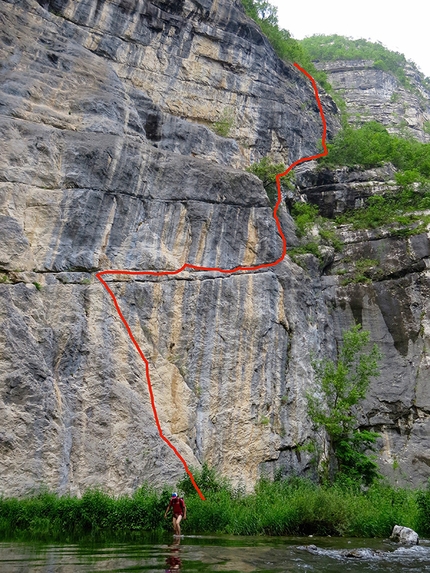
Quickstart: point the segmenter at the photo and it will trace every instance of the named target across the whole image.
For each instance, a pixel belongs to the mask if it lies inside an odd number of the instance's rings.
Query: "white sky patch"
[[[277,6],[280,26],[290,31],[294,38],[299,39],[316,34],[338,34],[356,39],[363,38],[374,42],[379,41],[386,47],[391,50],[403,53],[407,59],[414,61],[423,73],[430,78],[430,0],[410,0],[401,3],[385,0],[364,0],[354,3],[343,0],[307,0],[303,2],[291,2],[287,0],[269,0],[271,4]]]

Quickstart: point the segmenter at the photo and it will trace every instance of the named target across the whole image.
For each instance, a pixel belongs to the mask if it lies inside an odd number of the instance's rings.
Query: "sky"
[[[390,50],[401,52],[409,59],[415,62],[419,68],[426,76],[430,77],[430,3],[426,0],[410,0],[401,4],[386,0],[363,0],[353,3],[346,0],[308,0],[301,2],[292,2],[288,0],[270,0],[270,4],[277,6],[280,27],[287,29],[295,39],[299,39],[315,34],[338,34],[356,39],[363,38],[373,41],[379,41]]]

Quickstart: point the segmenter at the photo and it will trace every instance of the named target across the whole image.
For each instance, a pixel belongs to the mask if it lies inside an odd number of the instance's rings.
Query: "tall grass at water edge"
[[[399,524],[413,528],[422,536],[430,533],[430,490],[415,491],[395,488],[385,485],[376,485],[364,492],[354,487],[336,486],[319,486],[307,480],[295,479],[275,481],[261,480],[252,495],[233,489],[227,482],[219,483],[205,491],[206,501],[201,500],[198,495],[190,491],[186,496],[188,517],[182,526],[183,533],[194,534],[220,533],[239,535],[320,535],[368,537],[387,537],[394,525]],[[100,491],[88,491],[79,499],[75,497],[61,497],[51,493],[43,493],[28,499],[0,498],[0,539],[55,541],[71,541],[83,538],[106,539],[137,539],[146,532],[161,533],[171,530],[171,519],[163,518],[170,496],[169,490],[157,491],[144,485],[133,496],[111,497]]]

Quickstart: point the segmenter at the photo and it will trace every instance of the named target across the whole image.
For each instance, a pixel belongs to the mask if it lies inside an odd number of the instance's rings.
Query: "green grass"
[[[219,136],[227,138],[230,134],[235,124],[234,110],[225,108],[221,114],[219,120],[213,123],[212,126],[213,131]]]
[[[213,471],[206,468],[194,474],[207,500],[201,500],[186,477],[178,485],[185,493],[188,517],[183,523],[183,532],[190,534],[221,533],[239,535],[343,535],[363,537],[384,537],[389,535],[393,526],[399,524],[411,527],[422,535],[430,533],[430,490],[413,491],[382,485],[376,485],[363,492],[354,484],[325,487],[304,479],[295,478],[271,481],[263,479],[258,482],[254,493],[246,494],[243,490],[234,488],[225,480],[218,480]],[[99,491],[88,491],[81,499],[45,493],[26,499],[0,499],[0,539],[18,540],[69,541],[90,537],[94,539],[135,539],[145,532],[161,533],[172,529],[170,519],[163,520],[163,515],[170,496],[168,489],[158,492],[145,485],[134,496],[113,498]]]
[[[132,535],[137,532],[154,531],[167,529],[168,524],[161,518],[169,500],[169,493],[166,489],[159,493],[144,485],[131,497],[125,496],[114,498],[99,490],[89,490],[80,498],[66,496],[62,497],[52,493],[46,492],[27,499],[5,498],[0,499],[0,539],[9,539],[63,540],[90,537]]]

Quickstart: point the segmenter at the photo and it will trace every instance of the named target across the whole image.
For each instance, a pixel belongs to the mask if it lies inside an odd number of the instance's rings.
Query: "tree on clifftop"
[[[359,401],[365,398],[371,378],[379,375],[378,364],[381,354],[376,344],[367,353],[365,349],[369,343],[369,332],[361,329],[360,324],[343,333],[343,339],[337,360],[324,359],[313,363],[316,379],[316,390],[312,393],[307,393],[308,414],[316,431],[325,431],[329,449],[323,453],[319,452],[318,460],[323,480],[334,481],[340,479],[347,479],[368,485],[380,477],[377,466],[371,456],[367,455],[366,451],[373,450],[379,434],[365,430],[357,430],[357,420],[353,408]]]

